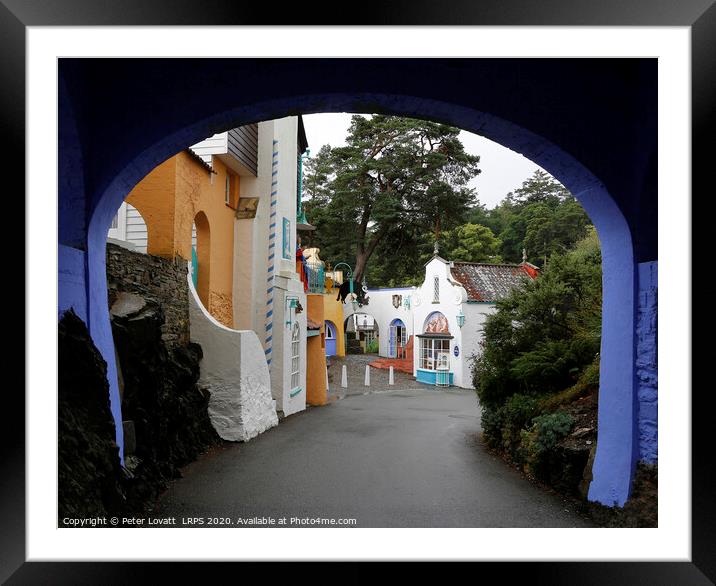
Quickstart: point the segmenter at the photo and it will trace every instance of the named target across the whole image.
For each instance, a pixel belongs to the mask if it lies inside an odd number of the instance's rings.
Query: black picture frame
[[[0,33],[2,85],[0,96],[7,151],[2,160],[4,175],[19,180],[18,193],[24,193],[24,169],[25,93],[25,33],[28,26],[320,24],[327,17],[332,20],[323,24],[452,25],[679,26],[692,27],[692,194],[709,193],[706,189],[710,160],[709,143],[715,132],[710,118],[716,99],[716,10],[713,0],[608,0],[597,3],[590,0],[545,0],[539,3],[520,0],[492,0],[451,2],[449,11],[442,3],[423,0],[392,2],[373,6],[365,2],[353,11],[313,2],[277,15],[274,7],[261,4],[250,6],[223,0],[192,2],[185,0],[126,0],[112,4],[83,0],[47,2],[40,0],[3,0],[0,4]],[[714,466],[710,386],[694,387],[692,398],[693,459],[692,466],[692,562],[596,562],[484,563],[484,570],[499,571],[501,580],[556,584],[711,584],[716,581],[716,491],[711,483]],[[122,562],[25,562],[25,417],[5,416],[3,426],[6,437],[0,475],[0,579],[10,584],[116,584],[128,582],[206,579],[206,570],[193,563]],[[363,582],[371,567],[355,562],[349,571],[326,564],[319,570],[324,577],[337,570],[344,579]],[[15,388],[4,395],[4,413],[24,413],[24,396]],[[272,580],[295,578],[296,564],[281,564],[271,569]],[[444,569],[419,566],[421,579],[445,578]],[[706,348],[693,345],[692,364],[709,364]],[[693,267],[705,259],[695,247]],[[694,292],[694,308],[701,298]],[[212,564],[212,571],[218,570],[223,564]],[[713,288],[700,292],[703,296],[713,292]],[[698,195],[692,202],[699,206]]]

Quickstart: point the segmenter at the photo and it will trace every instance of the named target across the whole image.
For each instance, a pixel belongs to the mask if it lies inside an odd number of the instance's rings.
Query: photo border
[[[478,3],[463,1],[444,11],[435,2],[400,2],[378,8],[362,6],[351,24],[512,26],[517,25],[611,26],[692,26],[692,174],[693,194],[706,186],[707,171],[712,165],[708,146],[714,130],[708,123],[713,106],[716,83],[716,9],[712,0],[672,2],[643,0],[638,2],[567,2],[562,0],[537,3],[491,0]],[[24,168],[25,76],[25,35],[27,26],[152,25],[247,25],[278,24],[271,8],[238,6],[228,2],[207,9],[204,4],[165,0],[148,3],[134,0],[109,5],[85,0],[46,3],[36,0],[6,0],[0,7],[0,46],[2,50],[2,114],[9,150],[2,163],[7,175],[19,180],[16,193],[25,192],[24,176],[16,170]],[[707,584],[716,577],[716,530],[713,524],[716,507],[710,475],[714,468],[713,439],[707,432],[712,428],[709,385],[693,392],[692,562],[483,562],[502,573],[502,578],[547,580],[552,584],[623,584],[647,581],[651,584]],[[0,505],[0,581],[12,577],[9,583],[118,583],[139,578],[168,580],[174,574],[184,580],[205,576],[206,570],[194,563],[122,562],[25,562],[25,417],[5,417],[3,421],[7,438],[2,469],[2,501]],[[290,24],[316,24],[320,19],[316,14],[333,14],[335,10],[322,11],[323,5],[313,4],[300,9]],[[24,396],[7,392],[4,413],[24,413]],[[295,563],[283,563],[271,570],[275,579],[295,577]],[[706,350],[694,344],[693,364],[709,364]],[[367,571],[365,563],[352,562],[355,571],[346,576],[356,579]],[[421,566],[421,577],[430,579],[432,572],[445,571]],[[704,259],[703,250],[694,249],[694,264]],[[214,570],[231,562],[215,562]],[[248,564],[259,571],[257,562]]]

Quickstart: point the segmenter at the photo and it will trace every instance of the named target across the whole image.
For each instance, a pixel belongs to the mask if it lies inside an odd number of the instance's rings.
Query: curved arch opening
[[[380,334],[378,320],[372,315],[366,312],[356,311],[344,319],[344,334],[347,354],[361,353],[368,354],[379,354]]]
[[[192,247],[192,278],[201,301],[205,308],[211,313],[210,300],[211,256],[211,233],[209,221],[205,213],[201,211],[195,215],[192,230],[195,235],[195,242]]]
[[[295,95],[231,110],[218,106],[214,115],[188,125],[179,119],[167,126],[165,137],[139,153],[120,170],[104,190],[100,191],[93,202],[88,238],[88,287],[95,302],[90,301],[88,316],[91,331],[105,357],[111,361],[107,307],[99,301],[106,290],[103,255],[97,243],[103,241],[116,209],[126,196],[128,189],[167,157],[215,132],[217,128],[229,128],[297,113],[339,112],[368,113],[379,112],[443,122],[483,136],[523,155],[546,170],[564,185],[580,202],[596,227],[602,247],[603,269],[603,314],[599,429],[600,441],[593,469],[594,475],[589,498],[610,504],[625,502],[635,464],[634,389],[635,303],[634,259],[631,232],[619,207],[599,179],[571,155],[537,134],[498,117],[453,103],[393,94],[323,93],[313,95]],[[204,304],[208,306],[208,285],[210,266],[208,252],[210,233],[207,219],[197,217],[197,289]]]
[[[402,359],[406,359],[407,340],[408,338],[406,325],[401,318],[394,318],[389,325],[388,358]]]

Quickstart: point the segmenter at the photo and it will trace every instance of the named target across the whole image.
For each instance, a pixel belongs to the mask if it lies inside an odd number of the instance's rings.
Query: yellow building
[[[323,295],[307,293],[307,343],[306,347],[307,359],[306,386],[306,400],[309,405],[324,405],[327,401],[327,384],[325,338],[324,311]]]
[[[240,190],[240,177],[216,157],[210,166],[198,156],[187,149],[159,165],[137,184],[125,200],[141,214],[146,226],[146,253],[167,258],[179,256],[192,263],[193,240],[195,251],[194,267],[197,292],[204,306],[215,319],[228,327],[234,327],[232,299],[233,279],[234,226]]]
[[[323,306],[324,320],[326,332],[326,356],[336,356],[341,357],[345,356],[344,322],[343,313],[343,303],[337,300],[338,290],[330,279],[326,279],[327,283],[327,293],[323,294]]]

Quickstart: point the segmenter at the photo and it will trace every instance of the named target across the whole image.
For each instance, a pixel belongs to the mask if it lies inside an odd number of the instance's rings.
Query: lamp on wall
[[[293,322],[293,314],[292,310],[295,310],[296,314],[300,313],[303,309],[300,304],[298,297],[287,297],[285,305],[286,305],[285,312],[287,317],[285,325],[290,328]]]
[[[465,322],[465,316],[461,308],[460,310],[456,317],[458,326],[462,328]]]

